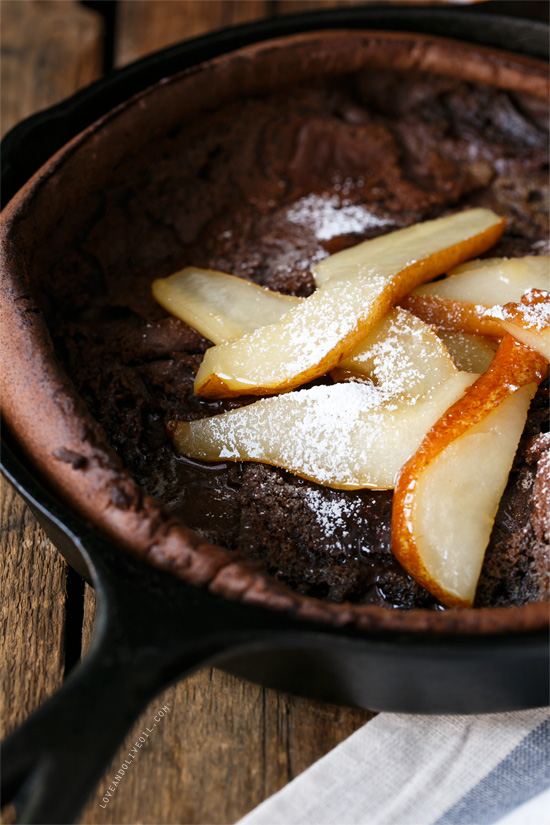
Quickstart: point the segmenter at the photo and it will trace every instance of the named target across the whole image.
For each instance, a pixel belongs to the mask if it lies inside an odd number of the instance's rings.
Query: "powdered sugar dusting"
[[[358,517],[361,509],[361,501],[357,499],[350,500],[341,498],[329,498],[319,490],[307,487],[304,491],[304,497],[308,505],[325,537],[338,540],[340,546],[340,539],[345,539],[350,533],[345,527],[354,516]]]
[[[326,241],[341,235],[355,233],[360,234],[369,229],[387,226],[389,221],[375,215],[366,209],[364,205],[341,202],[337,196],[320,196],[311,194],[296,202],[287,213],[287,219],[292,223],[312,228],[318,240]]]
[[[453,377],[416,400],[407,395],[391,397],[371,383],[351,383],[317,386],[261,400],[242,408],[208,418],[179,425],[175,434],[176,447],[183,453],[194,458],[240,460],[249,460],[276,465],[321,484],[342,489],[358,489],[366,487],[391,490],[398,470],[416,450],[425,434],[448,407],[460,397],[474,378],[464,373],[456,373]]]
[[[510,322],[526,328],[541,331],[550,327],[550,293],[537,289],[529,289],[523,296],[521,302],[513,302],[503,305],[496,305],[483,312],[484,317]]]
[[[398,308],[393,310],[383,319],[379,323],[367,338],[341,365],[344,370],[368,377],[390,397],[403,393],[416,397],[427,391],[451,376],[456,370],[448,351],[433,329],[406,311]]]

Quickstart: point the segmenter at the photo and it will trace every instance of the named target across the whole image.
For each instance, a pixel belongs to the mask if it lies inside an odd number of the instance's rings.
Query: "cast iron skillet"
[[[69,511],[41,482],[29,462],[6,433],[1,469],[27,502],[46,531],[71,565],[97,589],[98,611],[93,640],[85,660],[75,668],[61,689],[12,735],[4,745],[2,779],[5,803],[14,797],[22,822],[68,822],[75,818],[125,733],[150,699],[173,680],[203,665],[214,663],[262,684],[330,701],[384,711],[477,713],[535,707],[548,703],[549,648],[546,631],[516,634],[443,637],[425,634],[387,633],[367,634],[353,628],[308,623],[284,614],[232,602],[191,586],[126,554]],[[107,77],[60,105],[21,124],[4,139],[3,194],[8,200],[50,154],[99,116],[124,99],[174,71],[258,40],[314,29],[334,27],[408,30],[455,37],[542,57],[547,56],[547,32],[543,25],[476,14],[476,26],[469,10],[390,8],[342,10],[261,22],[218,33],[163,51]]]

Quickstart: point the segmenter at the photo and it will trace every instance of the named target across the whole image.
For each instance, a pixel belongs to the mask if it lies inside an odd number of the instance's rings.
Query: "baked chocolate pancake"
[[[64,413],[81,422],[67,431],[55,423],[37,451],[42,469],[69,497],[72,480],[87,477],[87,488],[74,503],[90,517],[90,489],[99,527],[160,566],[223,593],[284,605],[325,617],[368,616],[370,607],[443,610],[442,606],[404,571],[390,551],[391,491],[340,491],[323,487],[271,466],[245,463],[202,464],[176,455],[166,428],[170,420],[188,421],[248,403],[250,399],[207,400],[193,395],[193,377],[210,342],[160,307],[151,296],[151,281],[189,265],[225,271],[286,294],[309,296],[314,289],[312,267],[332,253],[390,231],[475,206],[487,206],[507,219],[506,230],[490,257],[548,254],[548,108],[546,68],[537,62],[430,38],[362,33],[327,33],[301,36],[232,54],[147,93],[75,141],[39,182],[25,192],[36,210],[51,208],[24,260],[31,298],[28,308],[41,312],[52,340],[43,374],[56,374],[55,407],[63,395]],[[521,605],[549,600],[549,448],[546,384],[535,397],[496,520],[477,592],[476,608]],[[22,270],[19,237],[29,237],[32,220],[17,203],[3,255]],[[28,435],[32,428],[21,403],[8,400],[7,417]],[[71,182],[71,164],[84,146],[90,166]],[[138,152],[130,136],[150,107]],[[55,187],[68,194],[65,210],[55,204]],[[27,399],[41,380],[18,385]],[[265,72],[261,81],[252,76],[253,61]],[[212,72],[220,85],[206,91]],[[15,288],[29,301],[21,280]]]

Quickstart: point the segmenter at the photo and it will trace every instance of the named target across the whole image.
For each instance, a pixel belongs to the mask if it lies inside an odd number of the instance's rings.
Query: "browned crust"
[[[373,606],[339,605],[301,596],[276,583],[251,563],[236,561],[225,549],[208,544],[175,519],[167,519],[160,506],[129,477],[56,358],[47,328],[29,293],[26,252],[29,243],[53,230],[63,192],[63,211],[76,208],[90,174],[107,181],[110,169],[128,152],[128,134],[139,144],[167,131],[183,107],[192,118],[204,107],[214,107],[231,98],[266,90],[293,80],[354,71],[365,65],[426,71],[455,76],[459,66],[461,77],[547,98],[550,90],[546,63],[479,47],[413,34],[334,31],[306,34],[260,43],[172,77],[128,101],[81,133],[43,166],[3,211],[0,229],[0,260],[4,275],[0,291],[0,344],[4,365],[0,384],[4,417],[37,468],[69,505],[122,547],[197,586],[206,586],[219,595],[279,610],[288,610],[303,618],[341,626],[354,625],[366,631],[387,631],[442,634],[494,634],[540,630],[549,626],[549,605],[532,604],[521,607],[465,610],[399,612]],[[109,163],[101,162],[105,142],[109,147]]]

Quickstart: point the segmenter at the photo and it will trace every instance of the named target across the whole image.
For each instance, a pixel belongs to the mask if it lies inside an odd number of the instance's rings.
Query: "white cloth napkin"
[[[381,713],[277,793],[240,820],[239,825],[484,825],[497,822],[501,825],[550,825],[550,709],[544,709],[474,716],[428,716]]]

